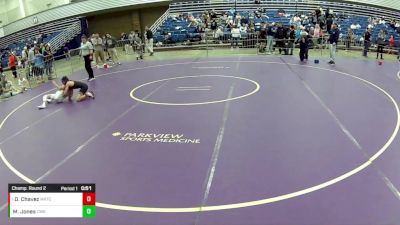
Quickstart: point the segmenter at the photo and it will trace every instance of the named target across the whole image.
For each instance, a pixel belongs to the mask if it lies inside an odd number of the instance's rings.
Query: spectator
[[[222,39],[224,35],[224,33],[222,29],[222,27],[218,27],[218,28],[215,33],[214,36],[215,39],[220,41],[219,42],[221,45],[222,43]]]
[[[30,77],[32,75],[31,72],[32,69],[35,56],[34,49],[35,51],[35,47],[32,43],[28,51],[28,56],[27,67],[26,72],[27,70],[27,77]]]
[[[388,54],[391,54],[393,50],[395,47],[395,40],[393,35],[391,35],[389,39],[389,50]]]
[[[172,44],[172,37],[171,33],[169,33],[165,32],[164,37],[164,39],[163,44],[165,45]]]
[[[100,37],[98,33],[96,33],[92,35],[91,42],[93,44],[95,56],[96,61],[96,65],[99,67],[103,67],[106,65],[104,56],[105,58],[103,47],[103,41]]]
[[[242,17],[240,21],[240,24],[246,24],[247,26],[248,22],[248,19],[246,17]]]
[[[233,50],[233,47],[235,44],[237,49],[239,46],[239,41],[241,37],[240,30],[236,27],[238,26],[233,26],[233,28],[231,30],[231,35],[232,39],[231,43],[231,47]]]
[[[371,44],[371,29],[369,28],[364,34],[363,41],[364,39],[364,47],[363,56],[366,57],[367,57],[367,53],[369,50],[369,48]]]
[[[197,27],[198,25],[198,24],[197,20],[193,18],[194,19],[190,20],[189,27]]]
[[[138,58],[143,59],[144,45],[143,47],[142,39],[139,33],[137,32],[134,39],[134,43],[136,51],[136,59],[138,60],[140,59]]]
[[[395,24],[396,23],[394,19],[389,22],[389,26],[394,30],[396,29]]]
[[[124,48],[123,47],[123,51],[125,51],[125,54],[129,54],[131,51],[133,54],[132,45],[130,45],[129,35],[125,33],[122,33],[120,39],[123,44]]]
[[[306,28],[306,32],[308,32],[308,33],[311,37],[315,34],[314,33],[315,28],[313,27],[308,27],[310,28]]]
[[[40,53],[39,49],[35,49],[35,55],[34,62],[33,60],[34,65],[32,69],[34,76],[36,76],[38,82],[44,82],[43,71],[44,73],[44,58],[43,54]]]
[[[213,32],[213,35],[217,29],[218,25],[216,21],[216,19],[213,19],[211,23],[210,27]]]
[[[377,44],[377,54],[376,58],[377,60],[380,52],[380,59],[383,60],[383,50],[386,42],[385,37],[385,32],[382,30],[381,29],[378,35]]]
[[[43,42],[43,37],[44,39],[43,34],[44,33],[39,33],[39,34],[36,38],[37,45],[38,44],[42,44]]]
[[[301,36],[301,34],[303,27],[302,26],[298,26],[297,28],[296,26],[295,34],[296,40],[300,40]]]
[[[43,53],[44,58],[45,62],[45,72],[48,77],[48,80],[52,80],[52,73],[53,57],[53,53],[51,51],[50,46],[46,44],[45,51]]]
[[[260,31],[258,35],[259,43],[260,44],[259,47],[259,52],[261,53],[265,52],[267,35],[267,30],[266,26],[262,26]]]
[[[13,85],[11,81],[8,81],[6,76],[3,75],[1,79],[0,86],[0,96],[3,98],[7,98],[13,96],[14,96],[20,93]]]
[[[279,49],[279,54],[281,54],[284,47],[284,40],[286,37],[286,33],[285,35],[284,29],[281,24],[278,24],[277,31],[276,29],[275,39],[276,45]]]
[[[128,39],[128,35],[127,34],[123,32],[122,34],[121,32],[120,39],[120,40],[124,41],[122,40],[127,40]]]
[[[275,34],[275,25],[273,22],[272,24],[268,26],[267,31],[267,49],[268,54],[271,54],[273,51],[273,42]]]
[[[330,61],[327,63],[331,64],[335,64],[335,60],[336,50],[337,45],[340,33],[339,29],[338,28],[336,23],[335,22],[332,26],[331,30],[329,32],[329,40],[328,38],[330,53]]]
[[[116,48],[117,42],[110,34],[106,34],[105,45],[107,48],[108,53],[111,58],[112,61],[115,65],[117,63],[119,65],[121,64],[118,57]]]
[[[133,43],[135,36],[135,32],[133,31],[131,31],[128,36],[129,44],[133,45]]]
[[[211,10],[210,15],[211,19],[213,19],[213,20],[217,18],[217,14],[213,8],[212,11]]]
[[[104,61],[106,62],[111,60],[111,56],[109,55],[108,50],[106,43],[106,35],[104,35],[101,37],[102,41],[103,44],[102,44],[104,55]]]
[[[321,38],[321,29],[319,24],[316,24],[314,29],[314,33],[313,38],[314,46],[318,46],[318,48],[319,48],[322,41]]]
[[[66,60],[70,60],[71,57],[69,48],[66,46],[64,46],[63,51],[64,55]]]
[[[28,51],[27,46],[25,46],[21,53],[21,62],[23,67],[25,68],[25,66],[28,60]]]
[[[299,55],[301,63],[302,62],[304,62],[304,60],[308,61],[308,43],[309,41],[307,35],[302,35],[299,39],[298,41],[300,49]]]
[[[178,21],[177,16],[176,14],[171,14],[170,17],[173,21]]]
[[[11,70],[13,75],[16,80],[17,77],[17,72],[16,68],[18,61],[17,56],[16,58],[15,52],[11,52],[11,55],[10,53],[8,63],[10,70]]]
[[[354,34],[352,29],[348,29],[348,32],[346,38],[346,51],[349,50],[350,50],[351,43],[353,39],[353,36]]]
[[[326,23],[327,27],[327,32],[329,33],[331,29],[333,22],[333,17],[330,13],[328,17],[327,15]]]
[[[227,29],[230,33],[231,29],[235,26],[234,25],[232,21],[229,21],[226,26]]]
[[[248,30],[248,25],[246,24],[242,24],[239,29],[240,29],[241,34],[247,34]],[[265,24],[263,27],[265,28]]]
[[[296,14],[293,18],[293,19],[292,23],[297,26],[300,26],[301,24],[301,18]]]
[[[242,17],[241,17],[240,13],[237,13],[236,17],[233,19],[235,20],[234,24],[240,24],[240,21]]]
[[[223,24],[226,24],[228,20],[228,16],[227,13],[223,13],[225,14],[220,18]]]
[[[289,36],[288,45],[289,51],[289,55],[293,55],[293,52],[295,40],[295,32],[294,27],[292,24],[290,27]]]
[[[358,28],[357,27],[355,23],[352,23],[350,27],[350,29],[354,30]]]
[[[153,34],[151,30],[146,26],[145,28],[146,34],[145,32],[146,42],[146,48],[150,54],[150,56],[153,56],[154,52],[153,51]]]
[[[45,48],[44,43],[40,43],[39,48],[39,52],[42,54],[44,54]]]

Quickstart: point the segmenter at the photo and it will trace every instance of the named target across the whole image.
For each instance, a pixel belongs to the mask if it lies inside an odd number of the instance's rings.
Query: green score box
[[[83,211],[83,218],[92,218],[96,217],[96,206],[92,205],[84,205],[82,209]]]

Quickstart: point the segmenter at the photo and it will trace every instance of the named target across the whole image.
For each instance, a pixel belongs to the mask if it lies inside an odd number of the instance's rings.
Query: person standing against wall
[[[146,34],[145,32],[146,36],[145,34],[146,40],[146,48],[150,54],[150,56],[153,56],[154,52],[153,51],[153,34],[151,30],[146,26],[145,28]]]
[[[85,68],[89,76],[88,81],[91,81],[95,79],[91,65],[91,61],[93,60],[93,53],[94,49],[92,44],[88,41],[86,36],[84,34],[81,38],[80,55],[84,58],[85,64]]]

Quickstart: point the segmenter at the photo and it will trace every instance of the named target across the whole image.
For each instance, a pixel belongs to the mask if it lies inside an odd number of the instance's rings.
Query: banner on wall
[[[3,28],[0,28],[0,38],[3,37],[4,37],[4,32]]]

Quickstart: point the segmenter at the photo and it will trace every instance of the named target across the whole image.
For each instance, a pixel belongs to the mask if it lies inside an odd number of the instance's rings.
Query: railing
[[[52,52],[56,52],[68,42],[81,32],[81,29],[80,22],[75,22],[66,29],[60,33],[55,37],[49,41],[49,42]]]
[[[154,43],[154,50],[157,52],[171,50],[182,50],[189,49],[203,52],[204,57],[211,55],[215,52],[217,55],[222,52],[228,56],[245,51],[249,55],[260,55],[269,54],[273,55],[282,54],[294,54],[293,49],[298,48],[298,42],[294,40],[284,39],[276,39],[260,38],[258,33],[250,33],[244,34],[239,38],[234,38],[228,33],[218,35],[213,32],[207,32],[200,34],[194,38],[180,42],[173,42],[167,38],[163,41]],[[9,79],[7,81],[5,76],[1,76],[0,89],[0,97],[14,95],[24,91],[26,89],[35,87],[49,80],[71,75],[76,72],[84,69],[83,59],[79,56],[80,50],[74,49],[61,56],[56,57],[48,56],[41,60],[37,60],[21,63],[16,69],[18,80]],[[122,40],[117,42],[116,48],[117,56],[111,54],[113,49],[98,52],[93,57],[92,67],[103,68],[105,64],[111,66],[121,63],[131,62],[142,58],[146,48],[145,44],[136,45],[133,40]],[[317,58],[324,56],[327,57],[329,48],[326,36],[319,38],[309,39],[308,49]],[[359,40],[342,38],[338,43],[337,48],[344,50],[356,50],[361,51],[364,47],[364,42]],[[390,54],[399,54],[400,46],[398,42],[395,49],[385,46],[384,52]],[[376,43],[367,43],[370,47],[368,51],[376,51]],[[8,76],[12,78],[11,71],[10,71]],[[36,57],[44,57],[39,55]]]
[[[64,19],[60,21],[50,22],[52,23],[37,26],[29,29],[18,32],[12,35],[10,35],[0,38],[0,48],[4,48],[15,42],[19,42],[24,39],[25,40],[31,38],[38,35],[41,32],[45,34],[48,34],[56,32],[60,32],[64,30],[68,27],[70,26],[70,24],[80,20],[77,18],[70,18],[68,19]]]
[[[155,22],[149,29],[154,33],[158,30],[161,25],[165,22],[170,15],[170,9],[168,8],[164,14],[158,19]]]

